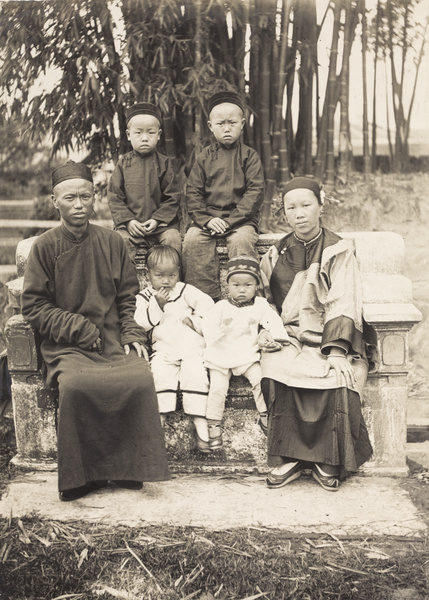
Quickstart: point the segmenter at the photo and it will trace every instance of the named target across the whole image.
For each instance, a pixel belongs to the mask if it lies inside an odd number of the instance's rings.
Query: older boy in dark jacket
[[[185,236],[183,250],[184,282],[194,285],[217,301],[221,295],[219,275],[219,260],[216,248],[216,239],[225,236],[229,259],[245,254],[258,259],[256,247],[260,209],[263,200],[264,190],[263,170],[260,159],[256,151],[243,144],[239,138],[245,123],[243,103],[237,94],[230,92],[219,92],[210,98],[208,105],[209,120],[208,125],[215,138],[215,142],[203,150],[197,158],[189,175],[186,198],[187,206],[192,222]]]

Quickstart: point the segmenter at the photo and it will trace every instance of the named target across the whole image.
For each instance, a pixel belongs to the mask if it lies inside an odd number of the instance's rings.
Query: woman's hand
[[[345,354],[343,355],[336,351],[327,357],[330,367],[334,369],[337,377],[338,386],[343,386],[345,380],[346,387],[350,388],[354,388],[356,382],[356,378],[352,367]]]
[[[149,361],[149,357],[148,352],[145,346],[144,345],[137,342],[132,342],[131,345],[136,351],[139,358],[143,357],[148,363]],[[130,352],[131,348],[130,349],[130,344],[125,344],[124,347],[124,351],[127,356]]]

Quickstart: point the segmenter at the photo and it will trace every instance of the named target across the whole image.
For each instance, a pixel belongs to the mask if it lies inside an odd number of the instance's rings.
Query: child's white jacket
[[[275,340],[287,341],[288,337],[281,318],[269,304],[265,298],[256,296],[253,305],[247,306],[235,306],[227,300],[222,300],[215,304],[203,320],[203,332],[206,343],[204,354],[205,363],[229,369],[253,363],[260,360],[260,354],[258,346],[258,337],[260,328],[269,331]]]
[[[170,298],[162,310],[155,297],[156,292],[151,286],[144,289],[136,297],[135,321],[147,331],[152,331],[152,347],[154,352],[164,354],[172,360],[179,360],[192,355],[202,354],[205,344],[202,334],[202,318],[212,307],[214,303],[211,297],[193,286],[179,281],[170,293]],[[182,322],[186,317],[190,318],[194,326],[195,330]]]

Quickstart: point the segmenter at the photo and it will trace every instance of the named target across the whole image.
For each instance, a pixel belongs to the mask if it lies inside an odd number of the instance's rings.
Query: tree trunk
[[[301,42],[301,65],[299,71],[299,108],[298,125],[295,140],[295,157],[294,170],[296,174],[312,175],[312,156],[313,84],[315,61],[314,49],[317,45],[317,21],[316,8],[314,0],[305,0],[299,3],[299,9],[295,13],[297,32],[297,37]]]
[[[345,2],[344,7],[345,16],[344,21],[344,31],[343,58],[340,79],[340,120],[339,143],[339,157],[337,173],[338,180],[344,185],[348,183],[349,159],[351,151],[351,141],[349,135],[349,114],[348,110],[349,96],[349,64],[351,48],[354,36],[356,7],[354,3]]]
[[[282,5],[282,24],[279,44],[280,52],[277,79],[277,89],[274,115],[273,140],[273,153],[278,156],[279,172],[279,181],[282,186],[289,180],[289,169],[285,120],[283,116],[283,99],[285,90],[287,71],[286,73],[287,56],[288,36],[289,18],[292,0],[283,0]]]
[[[367,43],[367,32],[366,9],[366,4],[365,0],[361,0],[362,28],[362,72],[363,94],[363,169],[365,181],[368,183],[370,178],[370,165],[369,142],[368,119],[367,92],[367,76],[366,65]]]
[[[275,0],[273,0],[270,4],[264,3],[264,11],[259,17],[259,24],[261,45],[260,60],[260,85],[261,91],[260,98],[261,100],[259,114],[260,133],[262,153],[262,161],[266,183],[264,202],[261,209],[261,217],[260,226],[262,231],[268,231],[268,224],[273,191],[275,186],[275,174],[272,169],[271,150],[270,113],[271,67],[271,58],[275,27],[275,14],[276,9]]]
[[[373,68],[374,72],[373,79],[373,110],[372,133],[372,145],[371,166],[371,170],[374,174],[377,168],[377,129],[376,110],[377,88],[377,71],[378,57],[379,37],[380,15],[380,0],[377,0],[377,4],[375,28],[374,66]]]
[[[336,0],[333,8],[334,14],[334,18],[329,66],[327,88],[326,87],[325,99],[322,117],[321,132],[316,160],[316,178],[320,180],[324,180],[325,166],[326,164],[326,185],[328,189],[333,187],[334,183],[334,119],[336,106],[335,101],[336,73],[341,9],[340,1]],[[326,135],[324,130],[326,126]]]

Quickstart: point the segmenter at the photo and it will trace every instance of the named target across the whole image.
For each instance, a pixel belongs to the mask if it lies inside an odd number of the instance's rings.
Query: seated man
[[[135,296],[139,289],[137,278],[123,241],[118,233],[89,223],[94,201],[92,174],[86,165],[70,162],[53,171],[53,203],[60,213],[61,225],[39,236],[32,247],[25,274],[22,301],[22,314],[42,336],[41,350],[47,369],[47,384],[59,386],[58,447],[58,472],[60,499],[64,501],[75,500],[111,481],[120,487],[141,489],[143,481],[156,481],[169,479],[166,453],[153,380],[147,360],[144,330],[134,322]]]

